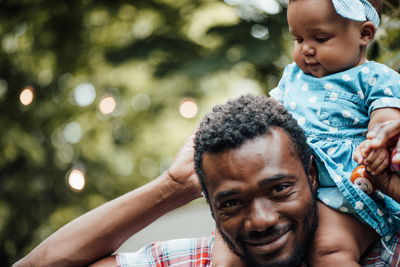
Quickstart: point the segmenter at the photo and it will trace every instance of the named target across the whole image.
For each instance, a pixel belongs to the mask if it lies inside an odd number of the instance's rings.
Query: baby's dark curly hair
[[[304,133],[295,120],[280,103],[273,99],[262,96],[246,95],[229,101],[222,105],[215,106],[212,111],[203,118],[197,131],[195,137],[195,153],[194,157],[195,165],[195,170],[200,179],[203,192],[207,200],[209,200],[206,184],[206,178],[203,171],[202,164],[203,157],[205,153],[218,153],[229,149],[233,149],[239,147],[246,141],[270,132],[270,128],[282,128],[288,135],[293,144],[293,152],[297,154],[301,160],[307,174],[308,174],[311,156],[312,152],[306,141]]]

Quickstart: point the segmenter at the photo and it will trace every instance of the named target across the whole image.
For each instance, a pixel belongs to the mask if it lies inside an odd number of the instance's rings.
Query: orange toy
[[[354,185],[356,187],[360,189],[366,193],[369,194],[373,193],[375,191],[375,187],[371,181],[370,181],[366,172],[365,167],[364,165],[361,165],[354,169],[351,175],[350,179]]]

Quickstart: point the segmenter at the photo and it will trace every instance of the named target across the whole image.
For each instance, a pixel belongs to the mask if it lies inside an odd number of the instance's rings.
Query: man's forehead
[[[277,175],[287,174],[291,175],[291,172],[298,172],[298,169],[294,170],[292,164],[302,168],[302,164],[299,156],[295,151],[293,143],[284,130],[277,128],[271,130],[268,134],[264,134],[244,142],[241,146],[223,151],[218,153],[205,153],[203,160],[203,168],[208,181],[212,183],[219,183],[221,179],[240,180],[246,175],[250,176],[262,170],[265,175],[265,178]]]

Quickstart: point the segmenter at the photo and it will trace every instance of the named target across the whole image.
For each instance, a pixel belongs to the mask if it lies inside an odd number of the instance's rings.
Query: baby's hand
[[[353,155],[354,160],[360,165],[365,165],[367,171],[374,175],[377,175],[383,172],[389,165],[390,160],[389,159],[389,153],[385,147],[373,148],[371,140],[367,139],[362,142],[356,149]]]
[[[390,162],[389,157],[389,153],[387,149],[383,147],[381,147],[376,149],[372,149],[365,159],[364,157],[363,162],[366,167],[366,170],[373,175],[378,175],[382,173],[389,165]]]
[[[393,120],[378,124],[368,131],[367,138],[370,142],[369,146],[372,148],[376,148],[380,147],[385,146],[389,143],[396,138],[396,136],[400,135],[400,120]],[[392,156],[392,163],[396,164],[400,164],[400,140],[392,144],[391,144],[396,151]],[[354,157],[357,162],[359,161]],[[360,157],[357,155],[358,159]]]
[[[360,143],[360,144],[356,149],[353,155],[354,160],[360,165],[362,165],[364,164],[364,160],[366,159],[373,149],[374,147],[371,146],[372,144],[371,140],[367,139]]]

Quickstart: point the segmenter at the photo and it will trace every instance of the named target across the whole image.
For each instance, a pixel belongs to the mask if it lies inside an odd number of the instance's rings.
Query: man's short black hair
[[[239,147],[245,142],[261,135],[269,133],[271,128],[281,128],[287,133],[293,145],[293,150],[299,157],[307,174],[309,170],[311,155],[311,149],[307,144],[303,130],[298,125],[296,121],[279,102],[273,99],[262,96],[247,95],[234,99],[230,100],[224,104],[215,106],[212,111],[203,118],[197,131],[195,137],[195,151],[194,158],[195,170],[200,179],[203,192],[207,200],[209,200],[206,184],[206,178],[202,166],[203,157],[205,153],[210,153],[214,154]]]

